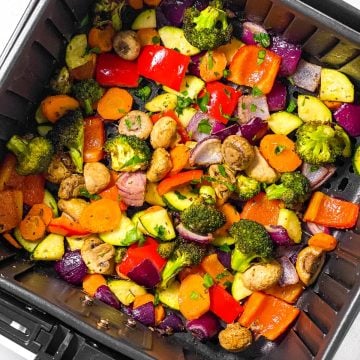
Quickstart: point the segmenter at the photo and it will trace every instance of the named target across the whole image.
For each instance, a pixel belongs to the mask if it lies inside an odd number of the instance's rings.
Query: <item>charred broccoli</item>
[[[244,175],[238,175],[236,178],[236,187],[239,198],[243,201],[249,200],[260,192],[261,188],[260,182],[252,178],[248,177]]]
[[[53,144],[56,152],[68,151],[72,161],[74,163],[76,171],[79,173],[83,173],[83,158],[84,136],[84,125],[81,111],[77,110],[69,112],[59,119],[54,125],[52,129],[48,132],[47,137]]]
[[[50,84],[52,91],[53,91],[57,94],[68,94],[71,92],[72,84],[69,71],[67,67],[65,66],[61,68],[59,72],[51,79]]]
[[[157,251],[159,255],[163,258],[167,259],[171,256],[175,249],[178,244],[178,242],[176,239],[172,241],[163,242],[158,245]]]
[[[233,270],[243,272],[250,266],[252,261],[256,259],[266,259],[271,258],[273,250],[273,244],[264,226],[252,220],[241,219],[233,224],[229,230],[230,235],[236,240],[235,247],[232,254],[231,261],[231,266]]]
[[[104,150],[110,155],[111,161],[111,168],[116,171],[134,172],[134,171],[146,169],[150,161],[151,157],[151,151],[149,147],[146,142],[133,135],[128,136],[126,135],[120,134],[116,136],[107,140],[104,146]]]
[[[301,204],[307,200],[310,195],[311,191],[310,183],[308,179],[303,175],[299,172],[288,172],[281,175],[279,184],[272,184],[265,189],[266,194],[268,199],[272,200],[277,199],[284,201],[286,207],[291,208],[296,208],[296,204],[297,205]]]
[[[163,270],[161,275],[162,279],[159,285],[160,288],[166,288],[169,281],[173,278],[179,273],[182,268],[189,266],[198,265],[201,261],[205,254],[206,248],[200,245],[196,244],[192,242],[186,242],[182,241],[175,249],[173,253],[167,262]]]
[[[121,14],[122,9],[125,4],[125,0],[98,0],[94,6],[94,18],[93,25],[99,27],[105,26],[110,23],[116,31],[120,31],[122,27]]]
[[[27,139],[14,134],[6,144],[7,149],[14,153],[17,159],[17,163],[16,170],[19,175],[27,175],[41,173],[46,171],[51,161],[54,150],[51,142],[47,139],[39,136]]]
[[[72,92],[75,98],[77,98],[81,103],[85,111],[85,115],[91,115],[93,112],[93,104],[101,98],[104,92],[103,88],[93,79],[85,79],[87,80],[82,80],[76,83],[72,87]]]
[[[333,126],[329,124],[304,123],[296,132],[296,151],[303,161],[315,165],[322,165],[335,162],[339,158],[343,156],[349,156],[348,148],[349,144],[347,140],[346,134],[340,126]]]
[[[233,28],[231,24],[228,23],[226,13],[222,8],[222,2],[218,0],[210,2],[209,6],[200,12],[200,11],[193,7],[186,9],[183,20],[183,27],[185,38],[194,46],[202,50],[211,50],[229,41],[231,37]]]
[[[215,206],[205,203],[202,199],[193,203],[180,214],[181,221],[186,228],[193,232],[204,235],[212,233],[225,224],[226,220],[225,215],[218,210],[217,210]]]

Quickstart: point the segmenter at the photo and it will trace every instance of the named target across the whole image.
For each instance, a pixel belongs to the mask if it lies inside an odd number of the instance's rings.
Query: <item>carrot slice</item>
[[[53,213],[51,208],[48,206],[44,204],[34,204],[28,213],[27,216],[31,216],[33,215],[40,216],[46,226],[49,224],[53,217]]]
[[[40,216],[36,215],[27,215],[20,223],[19,225],[19,229],[22,236],[25,240],[32,241],[36,241],[42,239],[45,235],[46,231],[46,227],[45,224]]]
[[[92,48],[96,48],[100,53],[104,52],[108,52],[112,50],[113,44],[113,38],[115,34],[115,31],[111,24],[109,24],[102,28],[98,27],[92,27],[90,30],[88,34],[88,43],[91,49]]]
[[[137,35],[141,46],[142,47],[146,45],[153,45],[157,43],[158,43],[159,39],[160,39],[159,34],[157,30],[152,28],[143,28],[145,29],[140,29],[137,31]]]
[[[133,99],[130,93],[126,90],[119,88],[114,87],[107,90],[98,102],[97,109],[100,116],[104,119],[113,121],[118,120],[128,113],[132,109]]]
[[[155,298],[153,297],[155,296],[149,293],[144,293],[146,294],[136,295],[133,304],[133,308],[136,308],[145,304],[149,302],[155,303],[154,302]]]
[[[188,320],[196,319],[207,312],[210,308],[210,296],[208,290],[204,285],[204,280],[202,276],[198,274],[193,274],[188,276],[181,282],[179,292],[179,305],[180,311],[184,317]]]
[[[295,284],[282,287],[280,285],[276,285],[272,287],[265,290],[265,293],[276,297],[291,304],[294,304],[298,299],[304,290],[305,289],[304,285],[300,282]]]
[[[296,154],[295,149],[295,143],[285,135],[279,134],[268,134],[261,139],[260,146],[260,151],[271,167],[280,172],[290,172],[295,170],[301,165],[302,161],[300,157]]]
[[[263,225],[277,225],[278,218],[280,209],[284,207],[284,203],[279,200],[269,200],[264,192],[261,192],[257,195],[251,199],[246,202],[240,215],[242,219],[246,219],[255,221]]]
[[[89,204],[82,212],[79,219],[79,224],[84,228],[89,230],[90,232],[97,233],[105,232],[113,230],[119,225],[121,218],[121,212],[119,206],[117,202],[106,198],[102,198]]]
[[[209,82],[219,80],[223,77],[223,74],[227,64],[227,60],[225,55],[222,51],[213,50],[211,51],[207,51],[201,58],[199,66],[200,76],[205,82]]]
[[[157,325],[164,319],[166,314],[165,311],[164,307],[160,304],[159,303],[156,307],[155,305],[155,325]]]
[[[201,170],[191,170],[189,171],[181,172],[172,176],[167,177],[160,182],[157,187],[158,192],[160,196],[161,196],[170,191],[182,185],[184,185],[190,183],[190,182],[200,180],[203,175],[203,171]]]
[[[230,228],[233,224],[234,223],[240,220],[240,215],[236,208],[232,205],[228,203],[225,203],[219,207],[219,210],[225,215],[226,219],[226,223],[220,228],[215,231],[215,235],[218,236],[225,236]]]
[[[281,57],[273,52],[255,45],[244,45],[237,51],[232,60],[229,67],[230,73],[227,80],[239,85],[244,85],[252,87],[256,87],[261,90],[263,94],[268,94],[272,88],[280,67]]]
[[[3,233],[3,236],[6,241],[13,246],[18,249],[21,249],[22,247],[10,233],[6,232],[7,233]]]
[[[10,230],[14,228],[18,225],[21,220],[22,210],[22,194],[17,190],[5,190],[0,192],[0,233],[8,232]]]
[[[201,265],[202,269],[211,276],[215,283],[219,284],[220,285],[225,288],[228,284],[233,282],[234,278],[234,276],[222,265],[218,259],[217,254],[214,253],[203,258],[203,259],[200,265]]]
[[[329,234],[323,233],[317,233],[313,235],[312,235],[308,241],[308,245],[311,246],[320,248],[324,250],[325,251],[331,251],[335,249],[337,244],[337,239],[333,236]]]
[[[46,119],[53,123],[54,123],[60,118],[67,112],[79,108],[79,102],[74,98],[70,96],[61,94],[59,95],[54,95],[46,97],[41,103],[41,110]]]
[[[129,5],[129,6],[136,10],[138,10],[142,9],[144,4],[143,0],[129,0],[127,1]]]
[[[169,173],[170,176],[174,175],[178,173],[185,168],[188,164],[189,159],[190,155],[190,149],[186,145],[180,144],[170,150],[170,157],[173,165],[171,170]]]
[[[88,274],[84,277],[82,285],[84,292],[91,296],[95,296],[96,291],[100,286],[105,285],[107,284],[106,280],[104,276],[100,274]]]
[[[144,2],[146,5],[155,7],[159,5],[161,1],[162,0],[144,0]]]

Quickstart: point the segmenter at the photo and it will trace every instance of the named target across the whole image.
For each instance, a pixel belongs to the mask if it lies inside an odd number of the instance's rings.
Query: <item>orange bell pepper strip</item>
[[[296,318],[300,312],[299,309],[275,297],[258,292],[254,292],[247,300],[244,307],[245,308],[239,320],[241,325],[249,328],[254,332],[255,336],[261,335],[272,341],[276,340],[279,336],[283,334],[290,325]]]
[[[230,74],[227,79],[232,82],[239,85],[244,85],[252,87],[256,87],[261,90],[263,94],[268,94],[272,88],[280,67],[281,57],[268,49],[265,49],[256,45],[245,45],[240,48],[234,56],[230,64],[229,71],[230,69]]]
[[[233,282],[234,277],[222,264],[218,259],[217,254],[213,253],[204,257],[200,265],[203,270],[210,275],[214,282],[220,286],[225,288]]]
[[[302,220],[313,222],[317,224],[334,228],[343,229],[352,228],[356,223],[359,213],[359,205],[350,202],[329,196],[317,190],[312,196]]]
[[[84,228],[77,222],[64,215],[60,216],[60,217],[52,219],[49,224],[47,228],[48,232],[58,234],[65,236],[83,236],[90,234],[90,233],[91,232]]]
[[[203,175],[203,171],[201,170],[191,170],[182,172],[179,173],[165,178],[158,184],[157,189],[160,196],[162,196],[166,193],[182,185],[188,184],[192,181],[201,179]]]
[[[105,139],[104,120],[97,116],[92,116],[84,119],[84,148],[83,152],[84,162],[88,163],[93,162],[97,162],[103,159],[104,155],[103,147],[104,145]]]

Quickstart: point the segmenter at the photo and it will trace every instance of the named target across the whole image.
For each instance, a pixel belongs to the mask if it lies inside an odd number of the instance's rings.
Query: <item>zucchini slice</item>
[[[71,70],[78,67],[83,65],[90,61],[92,57],[92,53],[87,53],[87,46],[88,48],[87,38],[86,34],[78,34],[73,37],[70,41],[66,48],[65,60],[68,67]]]
[[[301,242],[302,234],[301,224],[299,219],[295,212],[291,210],[285,208],[281,208],[283,209],[280,209],[278,218],[277,225],[282,226],[286,229],[291,240],[292,240],[296,243],[297,243]]]
[[[360,175],[360,144],[356,149],[353,158],[353,166],[355,174]]]
[[[22,236],[20,231],[18,227],[17,226],[14,230],[14,236],[15,238],[25,250],[31,253],[33,252],[38,245],[42,240],[35,241],[31,241],[25,240]]]
[[[110,280],[107,285],[121,303],[127,306],[131,304],[134,300],[136,296],[146,294],[146,289],[132,281],[128,280]]]
[[[238,272],[234,275],[234,280],[232,284],[231,293],[235,300],[239,301],[251,295],[252,291],[245,287],[245,286],[242,279],[242,273]]]
[[[193,192],[190,186],[184,186],[177,189],[178,190],[171,191],[163,195],[164,202],[172,209],[182,211],[189,207],[198,197],[198,195]]]
[[[167,92],[167,93],[171,93],[176,95],[178,96],[187,97],[194,100],[205,86],[205,82],[201,79],[193,75],[186,75],[183,79],[180,86],[180,91],[178,92],[166,86],[163,86],[163,90]]]
[[[302,125],[303,121],[297,116],[293,114],[289,113],[285,111],[278,111],[280,112],[273,113],[268,120],[268,124],[271,130],[276,134],[288,135],[289,134],[296,129]]]
[[[155,97],[151,100],[145,104],[145,108],[147,111],[154,112],[160,112],[169,110],[173,110],[176,108],[177,102],[177,96],[174,94],[168,93],[164,93]]]
[[[166,48],[176,49],[182,54],[190,56],[200,53],[200,49],[197,48],[190,44],[185,37],[183,29],[171,26],[164,26],[158,30],[161,40]]]
[[[178,302],[179,294],[180,284],[177,280],[173,280],[170,285],[164,289],[159,291],[158,293],[159,299],[162,303],[170,308],[175,310],[179,310],[179,300]]]
[[[354,86],[347,76],[339,71],[333,69],[323,68],[321,71],[320,94],[320,99],[329,101],[352,102],[354,101]]]
[[[137,30],[147,28],[156,28],[156,14],[155,9],[147,9],[143,11],[135,18],[135,19],[131,26],[132,30]]]
[[[146,186],[145,197],[145,201],[151,205],[166,206],[162,198],[159,194],[157,190],[157,183],[147,182]]]
[[[55,198],[49,190],[45,189],[44,200],[43,199],[44,204],[51,208],[52,209],[53,215],[54,217],[58,217],[59,213],[56,199]]]
[[[71,251],[81,250],[82,247],[84,243],[85,239],[84,237],[66,237],[66,240],[69,247]]]
[[[307,95],[299,95],[297,103],[298,107],[298,116],[305,122],[311,122],[330,123],[332,120],[332,116],[331,112],[327,106],[319,99],[313,96]]]
[[[45,237],[38,245],[33,252],[32,255],[33,260],[52,261],[61,260],[65,252],[64,240],[64,236],[57,234],[51,233]]]

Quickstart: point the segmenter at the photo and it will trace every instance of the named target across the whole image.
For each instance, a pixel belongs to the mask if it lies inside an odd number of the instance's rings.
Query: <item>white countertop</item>
[[[18,22],[25,10],[30,0],[16,0],[10,3],[3,1],[0,2],[0,54],[5,46],[15,29]],[[360,359],[360,313],[354,321],[349,331],[334,357],[334,360],[356,360]],[[21,352],[20,354],[18,347],[11,344],[11,342],[7,342],[1,339],[0,348],[1,359],[12,360],[18,360],[25,359],[29,360],[34,358],[34,356],[26,352]],[[360,0],[342,0],[344,1],[360,9]],[[11,352],[12,349],[15,352]]]

